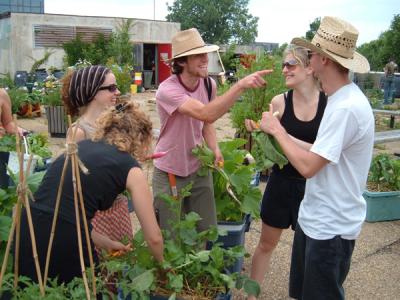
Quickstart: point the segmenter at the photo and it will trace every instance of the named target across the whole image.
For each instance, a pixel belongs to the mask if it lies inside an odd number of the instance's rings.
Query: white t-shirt
[[[371,107],[367,99],[361,91],[353,82],[341,88],[328,98],[328,102],[319,128],[316,140],[310,150],[331,162],[320,170],[316,175],[307,180],[305,194],[299,210],[298,222],[306,235],[314,239],[323,240],[330,239],[337,235],[345,239],[356,239],[361,231],[361,227],[366,215],[366,204],[362,194],[365,187],[372,156],[374,137],[374,119]]]

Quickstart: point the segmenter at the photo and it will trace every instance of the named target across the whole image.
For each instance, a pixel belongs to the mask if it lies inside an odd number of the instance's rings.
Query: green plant
[[[51,151],[49,147],[48,136],[42,133],[34,133],[27,136],[28,145],[30,152],[42,158],[48,158],[52,156]],[[7,152],[11,152],[16,150],[16,139],[15,135],[5,135],[0,141],[0,151]]]
[[[381,89],[376,89],[372,88],[370,89],[366,89],[365,92],[366,97],[368,98],[372,108],[380,108],[381,102],[383,98],[383,93]]]
[[[118,65],[127,65],[132,64],[134,58],[132,49],[133,45],[130,39],[130,33],[131,29],[135,24],[132,18],[131,19],[123,20],[116,26],[116,31],[112,35],[108,47],[109,54],[108,58],[113,58]]]
[[[269,104],[274,96],[281,93],[286,90],[286,89],[280,66],[281,58],[271,57],[267,55],[263,55],[252,62],[251,66],[247,69],[241,65],[239,68],[237,74],[238,78],[242,78],[256,71],[266,69],[272,69],[275,71],[266,77],[267,85],[265,88],[255,89],[249,89],[241,95],[241,101],[236,102],[234,106],[232,107],[230,115],[233,127],[237,129],[238,132],[243,134],[247,132],[244,123],[245,119],[259,120],[262,116],[262,112],[269,110]]]
[[[12,105],[11,109],[13,114],[16,114],[19,110],[22,105],[29,102],[29,96],[28,92],[24,89],[18,88],[11,88],[13,89],[9,89],[7,92],[11,100],[11,105]]]
[[[368,180],[369,183],[373,183],[378,191],[391,191],[400,190],[400,160],[393,156],[388,154],[379,154],[374,157],[372,161],[369,173]]]
[[[35,72],[40,66],[47,62],[50,57],[53,53],[54,52],[48,51],[46,50],[42,58],[38,59],[32,58],[34,57],[28,57],[34,61],[32,65],[28,74],[28,80],[32,82],[35,81],[36,77]]]
[[[254,158],[255,158],[257,170],[260,171],[265,170],[271,168],[275,163],[281,168],[288,163],[288,161],[285,156],[280,146],[276,141],[273,136],[267,134],[259,130],[252,132],[252,134],[254,143],[251,152]]]
[[[59,106],[63,105],[61,95],[61,87],[57,85],[54,85],[54,86],[50,88],[46,88],[45,93],[44,93],[42,102],[44,105],[53,106]]]
[[[261,193],[259,189],[250,185],[250,183],[255,172],[255,168],[254,164],[245,165],[244,162],[247,152],[246,150],[238,149],[247,142],[243,139],[234,139],[228,141],[220,142],[219,145],[224,158],[224,162],[223,166],[218,166],[214,165],[214,153],[205,145],[200,145],[193,149],[193,154],[201,161],[203,168],[211,168],[213,171],[214,192],[217,211],[217,219],[220,221],[239,221],[243,220],[244,214],[250,214],[254,218],[259,218],[259,205],[261,198]],[[199,171],[203,172],[204,169]]]
[[[107,63],[107,67],[111,69],[116,78],[116,81],[119,89],[122,95],[129,93],[132,80],[131,74],[132,68],[130,65],[124,65],[120,66],[115,64],[113,59],[110,59]]]
[[[12,78],[9,72],[8,73],[2,74],[1,73],[2,77],[0,77],[0,87],[3,88],[8,88],[10,89],[15,88],[14,80]]]
[[[172,295],[170,299],[177,297],[196,299],[214,299],[217,294],[226,292],[226,289],[237,288],[244,288],[247,293],[257,295],[260,290],[258,284],[244,275],[236,273],[230,274],[225,274],[224,269],[227,263],[232,262],[239,257],[243,256],[245,252],[242,246],[234,247],[227,250],[215,244],[210,250],[205,250],[204,246],[207,241],[216,241],[218,234],[216,227],[202,232],[197,232],[196,224],[200,219],[199,215],[193,212],[183,216],[173,225],[173,229],[176,234],[173,240],[168,232],[164,232],[164,260],[161,266],[150,255],[141,230],[136,234],[133,241],[133,250],[125,255],[117,258],[111,258],[103,264],[103,273],[107,274],[106,278],[116,277],[115,283],[122,289],[124,295],[130,294],[132,299],[148,299],[149,294]],[[191,184],[179,191],[179,200],[175,199],[168,195],[162,196],[175,214],[180,215],[181,211],[182,200],[190,194]]]

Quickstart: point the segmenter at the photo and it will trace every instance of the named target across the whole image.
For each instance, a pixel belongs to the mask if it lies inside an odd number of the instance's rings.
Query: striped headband
[[[111,70],[101,65],[96,65],[94,66],[90,66],[74,71],[70,82],[69,91],[72,106],[76,108],[80,107],[85,106],[91,102],[96,94],[98,90],[104,82],[106,74]]]

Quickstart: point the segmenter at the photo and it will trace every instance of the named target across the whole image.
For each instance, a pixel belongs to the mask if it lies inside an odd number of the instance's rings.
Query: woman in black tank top
[[[289,45],[284,54],[284,60],[282,66],[282,72],[285,78],[286,85],[290,90],[286,93],[275,96],[271,101],[274,112],[278,111],[281,124],[295,141],[302,147],[309,149],[315,140],[327,101],[325,94],[321,92],[309,64],[307,49],[301,47]],[[263,197],[260,216],[262,220],[261,237],[252,259],[251,278],[255,280],[261,284],[269,267],[271,255],[279,241],[282,231],[290,226],[294,231],[297,221],[297,216],[301,200],[304,198],[305,178],[289,163],[281,169],[276,165],[273,166]],[[256,127],[253,120],[246,120],[246,128],[251,131]],[[256,299],[251,297],[247,299]]]

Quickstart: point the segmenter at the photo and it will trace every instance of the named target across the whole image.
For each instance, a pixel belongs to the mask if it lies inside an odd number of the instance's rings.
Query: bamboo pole
[[[91,300],[87,277],[86,275],[84,259],[83,255],[83,251],[80,221],[79,212],[78,195],[77,180],[76,175],[79,170],[76,166],[77,166],[77,159],[76,152],[73,152],[72,149],[68,149],[68,155],[71,155],[72,168],[72,180],[74,195],[74,204],[75,210],[76,224],[78,240],[78,246],[80,261],[82,276],[85,288],[86,294],[87,299]],[[73,132],[72,141],[75,141],[75,138],[79,123],[77,124]],[[70,116],[68,116],[68,121],[70,129],[72,122]],[[73,143],[68,144],[68,148],[72,147]],[[76,143],[75,146],[76,148]]]
[[[90,269],[91,269],[92,277],[92,287],[94,295],[96,295],[96,281],[94,264],[93,259],[92,249],[90,241],[90,237],[88,227],[85,208],[80,177],[79,166],[78,167],[77,157],[75,157],[75,169],[77,181],[78,194],[79,198],[82,216],[83,221],[84,225],[86,239],[89,257]]]
[[[66,155],[63,167],[61,178],[59,184],[58,190],[55,207],[54,213],[51,230],[49,242],[47,251],[45,267],[44,276],[44,285],[46,286],[47,282],[49,265],[50,261],[51,254],[55,233],[55,228],[56,226],[59,209],[62,190],[66,172],[67,166],[70,158],[69,155]]]
[[[45,292],[41,274],[40,266],[38,258],[37,250],[37,246],[35,236],[30,206],[29,200],[27,195],[28,191],[24,188],[27,187],[26,179],[30,171],[31,161],[32,163],[33,154],[31,153],[27,166],[26,175],[23,179],[22,188],[24,189],[20,191],[21,195],[18,197],[22,197],[24,200],[25,207],[27,215],[27,217],[29,228],[31,238],[33,257],[34,259],[38,282],[40,290],[42,296],[44,296]]]
[[[15,227],[16,233],[15,249],[14,268],[14,288],[16,288],[18,283],[19,260],[20,232],[20,224],[21,210],[21,206],[22,198],[21,200],[20,195],[17,191],[18,198],[17,203],[15,208],[16,228]],[[21,153],[20,142],[20,138],[17,130],[16,135],[16,149],[19,165],[19,184],[21,184],[23,179],[23,153]],[[16,121],[14,117],[14,122]]]
[[[74,201],[75,211],[76,223],[78,239],[78,243],[79,253],[81,268],[82,276],[84,283],[86,294],[87,299],[91,299],[90,296],[90,291],[88,285],[88,281],[86,275],[83,254],[83,253],[81,230],[79,212],[78,196],[77,191],[77,183],[75,173],[76,172],[75,167],[75,162],[76,158],[73,154],[71,157],[72,165],[72,179],[74,194]]]

